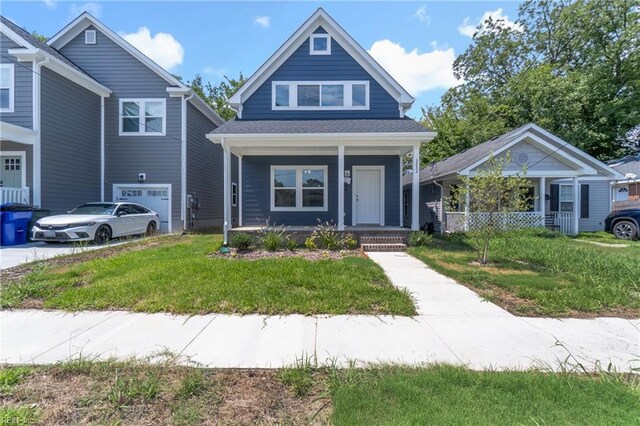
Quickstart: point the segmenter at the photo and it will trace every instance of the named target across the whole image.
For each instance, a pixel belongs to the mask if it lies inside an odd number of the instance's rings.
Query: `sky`
[[[383,2],[347,1],[313,2],[227,1],[102,1],[80,2],[57,0],[10,1],[4,0],[0,4],[0,13],[25,29],[50,37],[84,11],[88,11],[166,69],[188,81],[198,74],[213,84],[220,82],[224,75],[236,79],[241,72],[248,78],[318,7],[322,7],[404,87],[417,99],[408,115],[419,118],[421,106],[439,105],[440,98],[447,89],[461,83],[453,76],[452,63],[470,44],[475,27],[489,16],[504,20],[504,24],[514,26],[519,3],[515,1],[405,1]]]

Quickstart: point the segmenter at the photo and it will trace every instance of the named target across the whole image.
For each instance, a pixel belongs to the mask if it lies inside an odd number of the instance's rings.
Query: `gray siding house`
[[[603,230],[605,218],[611,210],[611,184],[621,178],[622,174],[553,134],[534,124],[528,124],[453,156],[425,167],[419,172],[420,192],[419,221],[422,226],[432,222],[436,232],[463,232],[472,228],[476,220],[481,220],[483,213],[472,211],[473,200],[468,199],[458,204],[451,202],[452,189],[462,184],[460,176],[472,176],[484,167],[492,154],[496,158],[504,158],[508,153],[510,160],[503,172],[507,174],[520,173],[525,169],[532,186],[532,202],[528,211],[511,213],[505,219],[514,228],[542,227],[547,226],[567,234]],[[410,220],[412,212],[410,195],[415,176],[404,176],[404,206],[403,211],[405,224]]]
[[[435,134],[404,114],[415,101],[363,48],[322,9],[318,9],[250,78],[229,101],[238,116],[209,133],[208,138],[223,148],[225,237],[230,229],[250,230],[274,224],[311,229],[319,220],[333,222],[339,230],[358,229],[401,229],[402,159],[408,154],[418,157],[420,145],[434,138]],[[237,180],[232,174],[234,157],[239,159]],[[238,224],[232,223],[233,207],[238,204]],[[419,195],[416,190],[412,195],[417,208]],[[410,225],[414,230],[419,227],[416,219]]]
[[[622,210],[627,209],[640,208],[640,154],[635,154],[616,160],[610,162],[609,165],[623,175],[622,179],[615,182],[612,186],[612,198],[613,210]]]
[[[59,213],[89,201],[129,201],[141,203],[160,214],[162,232],[178,232],[192,227],[222,226],[222,149],[207,140],[206,135],[223,123],[222,119],[186,86],[88,13],[83,13],[44,44],[16,25],[2,17],[2,83],[8,85],[8,106],[0,110],[2,170],[2,202],[29,202]],[[217,169],[210,167],[216,162],[221,166]]]

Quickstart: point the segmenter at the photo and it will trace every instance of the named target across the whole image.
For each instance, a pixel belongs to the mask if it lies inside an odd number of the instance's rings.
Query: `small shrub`
[[[312,251],[317,249],[317,246],[316,241],[314,236],[312,235],[305,240],[304,244],[306,248]]]
[[[343,239],[343,247],[349,250],[353,250],[357,248],[358,246],[358,242],[353,235],[349,234]]]
[[[318,225],[314,229],[312,236],[315,236],[318,246],[324,249],[331,250],[338,250],[342,248],[344,244],[342,233],[338,231],[333,222],[324,222],[318,221]]]
[[[276,251],[286,247],[287,241],[291,239],[291,238],[287,231],[287,228],[282,225],[280,226],[269,226],[267,222],[267,228],[261,232],[261,241],[262,245],[266,250],[271,251]]]
[[[428,245],[431,241],[433,237],[421,231],[411,231],[408,237],[408,245],[411,247],[422,247]]]
[[[286,240],[285,245],[288,251],[294,251],[298,246],[298,244],[296,240],[291,238]]]
[[[253,236],[249,234],[245,233],[240,233],[242,232],[236,233],[235,232],[231,234],[229,243],[231,247],[233,247],[239,250],[248,250],[252,247],[254,242],[253,240]]]

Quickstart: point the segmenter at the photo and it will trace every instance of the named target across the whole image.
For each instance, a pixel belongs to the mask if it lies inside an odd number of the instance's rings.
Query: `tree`
[[[491,240],[500,234],[510,230],[510,224],[506,219],[508,213],[526,211],[528,205],[532,200],[528,194],[531,187],[530,181],[526,179],[526,168],[518,173],[505,173],[505,166],[510,163],[510,153],[502,157],[495,157],[491,155],[485,166],[472,176],[461,176],[462,184],[454,190],[451,196],[456,203],[469,205],[469,217],[466,218],[468,226],[468,233],[475,242],[475,247],[478,254],[478,262],[484,265],[489,262],[489,252]],[[470,217],[474,218],[470,222]]]
[[[214,86],[210,82],[204,83],[202,79],[201,75],[197,74],[189,84],[192,90],[216,111],[218,115],[226,121],[233,119],[236,114],[229,106],[228,100],[247,81],[241,72],[238,79],[231,79],[226,76],[219,84]]]
[[[36,31],[32,31],[31,35],[41,42],[46,43],[48,39],[49,38],[41,34]]]
[[[624,139],[622,139],[621,143],[624,148],[626,148],[635,153],[640,153],[640,125],[638,125],[626,132]]]

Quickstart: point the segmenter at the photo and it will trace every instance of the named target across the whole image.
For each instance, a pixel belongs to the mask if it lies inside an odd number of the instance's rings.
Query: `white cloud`
[[[184,50],[180,43],[170,34],[160,32],[152,36],[148,27],[140,27],[136,33],[121,33],[120,35],[127,41],[162,67],[169,70],[178,65],[182,64],[184,55]]]
[[[70,14],[74,19],[79,15],[85,11],[98,18],[102,15],[102,5],[98,3],[92,2],[82,4],[74,4],[70,5]],[[47,0],[45,0],[46,5]]]
[[[268,16],[258,16],[254,18],[254,24],[260,26],[264,28],[266,28],[270,27],[270,17]]]
[[[436,44],[432,44],[432,51],[421,53],[416,48],[408,52],[401,45],[386,39],[374,42],[369,51],[373,58],[395,78],[406,90],[414,96],[427,91],[439,88],[449,88],[462,83],[454,77],[452,67],[455,57],[454,48],[438,48]]]
[[[425,4],[418,9],[416,11],[413,16],[419,20],[419,21],[424,22],[427,26],[431,24],[431,19],[429,15],[427,13],[427,8]]]
[[[54,9],[57,5],[55,0],[43,0],[44,5],[49,9]]]
[[[469,37],[473,37],[473,34],[478,30],[478,26],[482,25],[487,19],[491,18],[494,22],[501,21],[502,26],[518,31],[522,31],[523,29],[521,25],[509,19],[501,7],[493,11],[486,11],[477,22],[472,22],[471,17],[464,18],[463,23],[458,28],[459,33]]]

